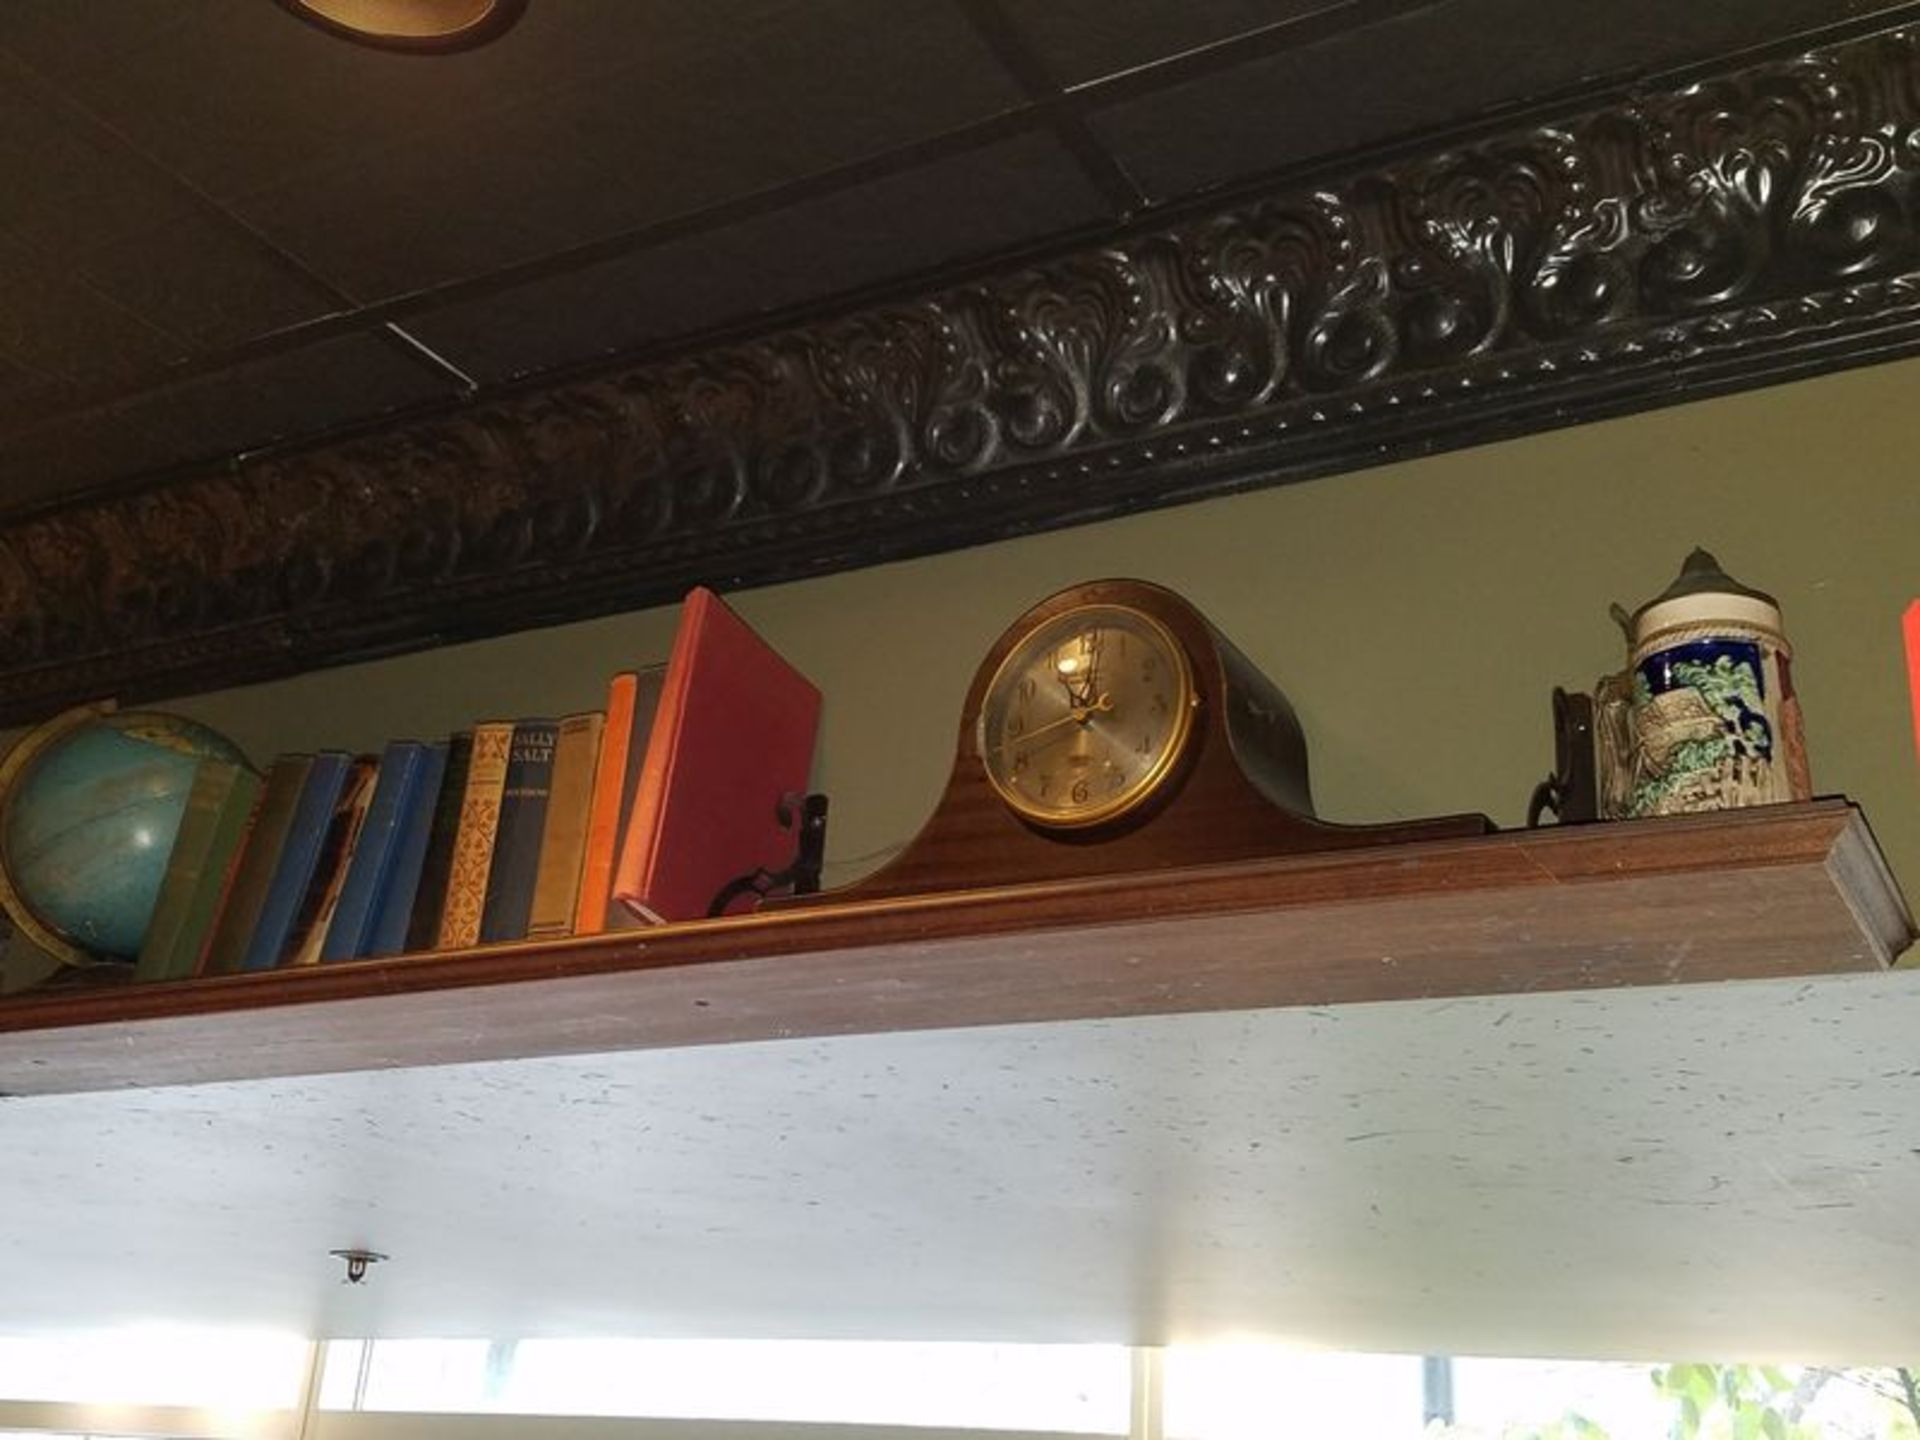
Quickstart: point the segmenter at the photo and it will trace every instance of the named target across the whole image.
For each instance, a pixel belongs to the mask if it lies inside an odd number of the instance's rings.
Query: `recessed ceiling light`
[[[361,43],[395,50],[437,53],[471,48],[500,36],[521,17],[527,0],[278,0],[281,5],[299,17],[335,35]]]

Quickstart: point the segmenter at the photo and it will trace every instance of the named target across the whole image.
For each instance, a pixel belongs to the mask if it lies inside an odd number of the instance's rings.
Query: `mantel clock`
[[[933,817],[899,857],[870,877],[833,893],[834,899],[855,899],[1076,877],[1486,833],[1494,827],[1480,814],[1380,825],[1335,825],[1313,815],[1305,739],[1285,694],[1184,599],[1162,587],[1135,580],[1104,580],[1074,586],[1039,603],[1006,630],[985,656],[966,695],[954,768]]]

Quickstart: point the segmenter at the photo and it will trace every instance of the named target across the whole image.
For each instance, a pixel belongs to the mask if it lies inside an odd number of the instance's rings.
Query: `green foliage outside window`
[[[1920,1379],[1908,1367],[1846,1370],[1810,1368],[1791,1373],[1778,1367],[1681,1363],[1652,1369],[1650,1382],[1673,1409],[1666,1440],[1920,1440]],[[1645,1440],[1645,1436],[1617,1437],[1585,1416],[1571,1413],[1545,1425],[1512,1428],[1496,1440]],[[1870,1428],[1835,1428],[1810,1414],[1828,1387],[1848,1387],[1856,1392],[1851,1413],[1871,1412]],[[1466,1440],[1476,1432],[1437,1430],[1435,1436],[1456,1436]]]

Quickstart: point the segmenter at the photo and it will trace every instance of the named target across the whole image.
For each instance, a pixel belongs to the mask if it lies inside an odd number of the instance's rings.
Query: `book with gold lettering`
[[[603,742],[604,714],[597,711],[569,716],[559,722],[554,758],[551,787],[526,933],[529,938],[556,938],[572,933],[581,879],[597,758]]]
[[[526,939],[550,794],[558,726],[553,719],[526,719],[514,724],[479,935],[482,944]]]
[[[486,902],[493,855],[514,732],[512,722],[488,722],[474,726],[472,750],[462,795],[457,831],[452,850],[444,902],[435,938],[435,949],[452,949],[478,944]]]

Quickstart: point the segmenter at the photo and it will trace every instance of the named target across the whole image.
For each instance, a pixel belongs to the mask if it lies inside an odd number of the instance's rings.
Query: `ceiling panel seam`
[[[731,200],[479,275],[395,297],[363,303],[254,230],[251,225],[133,144],[86,107],[56,88],[56,98],[183,191],[343,307],[340,311],[285,327],[236,345],[190,355],[132,385],[81,387],[74,403],[58,417],[68,421],[117,406],[149,392],[352,334],[370,334],[388,341],[386,327],[416,315],[501,293],[738,223],[1032,133],[1054,133],[1058,116],[1071,113],[1090,150],[1107,155],[1077,116],[1111,98],[1126,98],[1184,82],[1254,57],[1302,45],[1403,12],[1430,7],[1445,0],[1345,0],[1326,9],[1067,89],[1049,101],[1030,102],[939,135]],[[1096,184],[1125,222],[1151,207],[1115,160],[1112,175]],[[1099,161],[1061,138],[1083,166]],[[6,51],[38,85],[51,83]],[[409,349],[408,360],[446,373]]]
[[[355,295],[275,243],[243,217],[226,207],[187,177],[160,161],[114,124],[8,48],[0,48],[22,84],[44,102],[77,118],[97,139],[159,179],[197,211],[315,291],[345,315],[355,315],[365,307]],[[182,359],[153,374],[151,380],[128,387],[116,387],[96,400],[81,403],[63,414],[68,420],[203,373],[217,373],[238,362],[226,359],[228,352],[196,353],[191,341],[140,315],[76,274],[76,281],[182,349]],[[366,330],[382,339],[410,364],[431,370],[437,379],[445,379],[452,367],[421,345],[393,344],[384,328],[363,323],[348,326],[348,330]],[[211,365],[195,364],[195,359],[213,360]],[[300,344],[314,343],[311,335]]]
[[[44,99],[80,118],[87,126],[150,173],[157,176],[204,215],[218,221],[304,281],[324,291],[333,302],[352,309],[362,302],[289,252],[276,245],[252,225],[133,141],[124,131],[12,51],[0,46],[23,80]]]
[[[1070,87],[1051,101],[1022,105],[927,139],[745,196],[490,272],[393,298],[361,304],[127,140],[84,106],[57,90],[58,98],[270,255],[350,308],[276,330],[235,346],[191,355],[130,386],[77,386],[76,403],[56,417],[67,421],[109,409],[158,389],[352,334],[370,334],[387,341],[444,381],[449,372],[387,332],[397,321],[600,264],[929,164],[966,154],[1021,135],[1049,132],[1056,111],[1086,113],[1109,103],[1181,85],[1252,58],[1293,49],[1443,4],[1448,0],[1347,0],[1309,14]],[[1819,36],[1837,38],[1882,27],[1901,17],[1920,15],[1920,0],[1902,0],[1805,35],[1766,42],[1755,51],[1782,52]],[[1430,145],[1437,136],[1430,132],[1287,169],[1300,174],[1389,157],[1413,143]],[[1476,116],[1442,133],[1448,140],[1466,138],[1496,123],[1570,102],[1571,96],[1532,99],[1493,115]],[[673,338],[635,354],[683,348],[737,327],[720,327]],[[1235,182],[1232,192],[1281,183],[1286,174],[1270,174]],[[839,294],[793,309],[794,313],[821,310],[849,299]],[[1036,251],[1085,238],[1079,235],[1047,237],[1028,249]],[[1185,198],[1147,209],[1164,218],[1194,201]],[[49,83],[2,46],[3,53],[41,86]],[[1665,73],[1679,77],[1703,68],[1692,64]],[[873,288],[887,291],[925,277]]]
[[[1325,7],[1068,86],[1063,93],[1063,103],[1080,113],[1180,86],[1220,71],[1310,46],[1409,15],[1444,6],[1450,0],[1339,0]]]
[[[1151,204],[1147,196],[1115,156],[1101,145],[1079,114],[1062,103],[1063,89],[995,0],[953,0],[971,28],[1010,75],[1030,103],[1046,117],[1047,126],[1107,202],[1118,219],[1130,219]]]
[[[386,325],[471,300],[486,298],[524,285],[589,268],[674,241],[703,234],[871,182],[885,180],[920,167],[968,154],[1033,132],[1038,116],[1032,107],[1023,107],[927,140],[731,200],[484,274],[296,323],[222,350],[202,353],[154,375],[148,385],[91,392],[69,415],[107,407],[181,379],[198,378],[352,334],[380,333]]]

